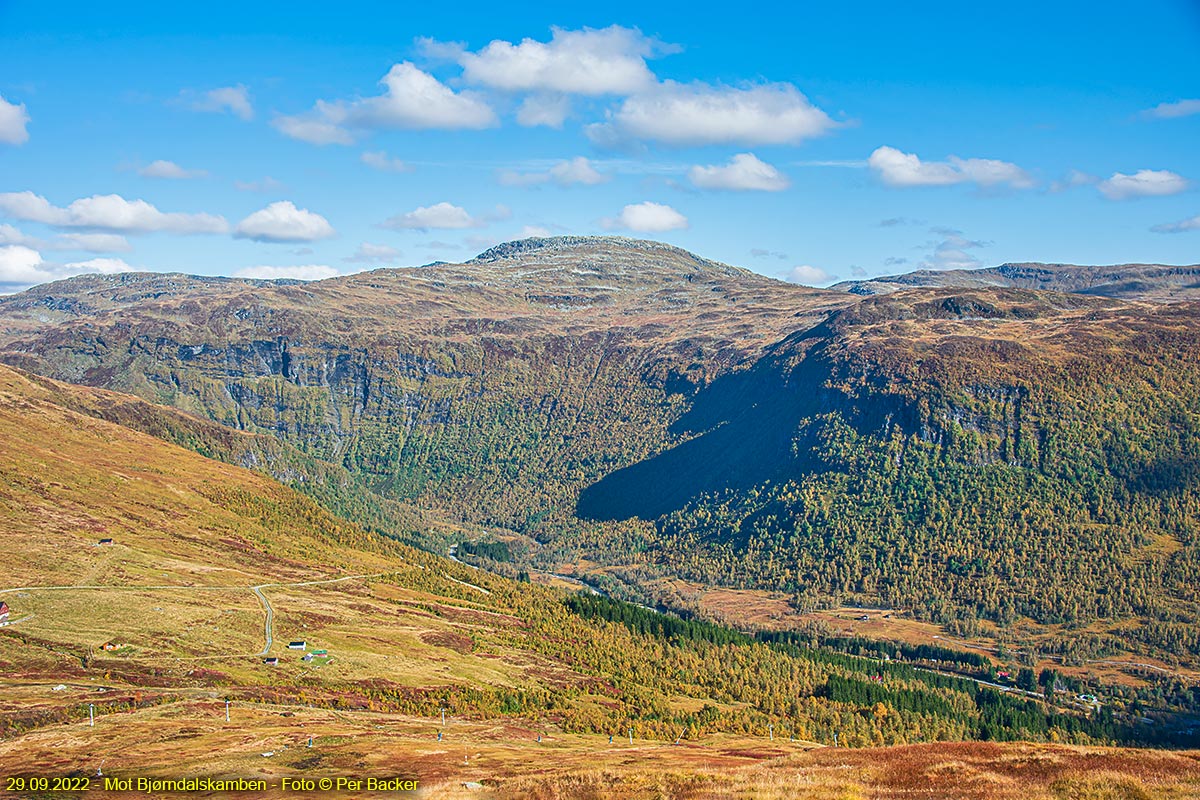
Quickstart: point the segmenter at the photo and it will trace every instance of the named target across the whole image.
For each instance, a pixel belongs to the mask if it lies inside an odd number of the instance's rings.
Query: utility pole
[[[632,747],[633,744],[633,730],[632,726],[629,730],[629,742]]]
[[[230,720],[230,701],[227,699],[225,702],[225,709],[226,721],[229,722]]]
[[[89,714],[90,726],[94,728],[94,705],[89,703]]]
[[[774,741],[773,732],[773,723],[769,725],[769,733],[770,741]]]
[[[445,713],[446,709],[442,706],[440,710],[441,712],[441,723],[444,728],[446,724]]]

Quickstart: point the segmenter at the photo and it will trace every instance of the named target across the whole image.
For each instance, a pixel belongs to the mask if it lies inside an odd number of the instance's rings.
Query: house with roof
[[[0,623],[3,623],[7,622],[10,613],[10,609],[6,602],[0,600]]]
[[[307,650],[307,645],[306,641],[301,640],[299,641],[293,641],[289,643],[288,648],[295,650]]]

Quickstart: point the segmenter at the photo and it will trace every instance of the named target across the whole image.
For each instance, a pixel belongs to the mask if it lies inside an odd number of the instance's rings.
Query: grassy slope
[[[802,779],[838,793],[893,781],[859,765],[854,773],[829,774],[825,762],[800,760],[786,734],[826,737],[837,729],[845,742],[867,744],[965,732],[949,719],[806,699],[791,713],[786,703],[837,669],[753,647],[682,646],[633,635],[622,626],[586,623],[565,613],[553,590],[506,581],[364,533],[275,481],[62,407],[43,383],[0,369],[0,482],[6,550],[5,593],[18,622],[0,631],[1,766],[6,774],[90,772],[101,757],[112,773],[279,775],[298,772],[388,774],[400,768],[425,780],[433,796],[450,796],[461,780],[489,779],[519,796],[600,781],[599,796],[633,796],[653,782],[645,764],[659,763],[702,795],[747,783],[768,792]],[[260,662],[262,614],[249,587],[385,574],[318,586],[264,586],[275,612],[277,668]],[[1184,758],[1160,757],[1158,788],[1193,784],[1195,771]],[[331,652],[334,661],[317,666],[303,663],[281,643],[296,636]],[[435,742],[433,717],[443,704],[452,716],[445,743]],[[1063,775],[1082,775],[1078,751],[1056,751]],[[633,724],[636,744],[608,746],[605,733]],[[987,753],[982,771],[1014,754],[1037,751],[1003,749]],[[779,720],[777,744],[763,744],[768,719]],[[683,749],[665,748],[681,721],[686,735]],[[100,717],[95,729],[83,722],[87,703],[95,703]],[[1127,756],[1111,754],[1119,774],[1136,772]],[[233,697],[235,721],[224,724],[222,697]],[[688,711],[706,708],[707,727],[688,722]],[[944,762],[928,754],[902,758],[932,767]],[[945,702],[962,703],[967,697],[939,691]],[[546,737],[541,750],[530,750],[538,732]],[[104,641],[121,645],[117,651],[97,650]],[[303,746],[314,734],[315,753]]]

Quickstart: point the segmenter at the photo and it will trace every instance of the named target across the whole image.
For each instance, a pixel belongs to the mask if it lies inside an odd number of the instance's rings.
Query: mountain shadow
[[[582,491],[575,506],[577,517],[594,520],[616,520],[637,517],[648,521],[680,509],[702,495],[728,491],[746,491],[767,482],[785,480],[823,467],[813,454],[812,427],[806,423],[816,415],[837,409],[847,411],[856,425],[884,424],[884,419],[896,419],[896,410],[876,401],[870,410],[826,384],[833,368],[824,355],[828,340],[812,342],[829,334],[825,324],[782,341],[749,369],[718,378],[698,393],[690,410],[670,427],[675,436],[697,431],[702,433],[660,454],[611,473]]]

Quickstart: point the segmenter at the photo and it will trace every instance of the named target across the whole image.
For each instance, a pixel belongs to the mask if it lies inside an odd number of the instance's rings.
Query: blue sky
[[[898,4],[894,3],[758,5],[714,15],[693,4],[607,2],[593,11],[563,5],[411,4],[80,4],[0,1],[0,292],[80,272],[140,269],[230,275],[318,277],[376,267],[465,260],[493,243],[529,235],[613,233],[659,239],[769,275],[812,283],[929,268],[986,266],[1012,261],[1197,263],[1200,250],[1200,5],[1194,0],[1149,0],[1132,11],[1123,3]]]

